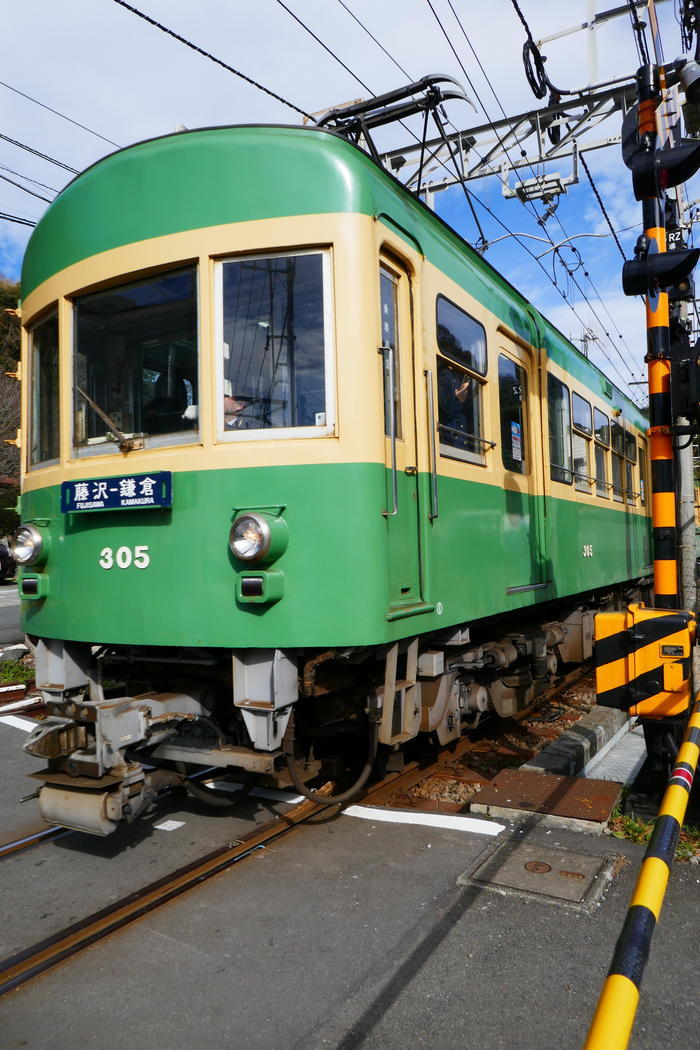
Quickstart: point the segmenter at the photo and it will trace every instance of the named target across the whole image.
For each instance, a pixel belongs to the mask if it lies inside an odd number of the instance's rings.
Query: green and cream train
[[[208,767],[300,780],[347,759],[346,741],[364,735],[372,760],[424,732],[447,744],[491,708],[505,718],[527,707],[563,662],[591,655],[593,612],[640,594],[651,568],[645,420],[618,390],[462,239],[362,151],[337,134],[315,128],[239,126],[178,133],[115,152],[80,175],[57,197],[33,233],[23,265],[23,522],[15,537],[23,627],[35,648],[37,678],[51,717],[29,737],[27,751],[45,760],[40,811],[51,822],[104,835],[143,810],[163,783]]]

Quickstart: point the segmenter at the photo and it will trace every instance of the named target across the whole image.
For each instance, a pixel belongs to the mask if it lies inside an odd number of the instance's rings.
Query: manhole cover
[[[550,865],[541,861],[531,861],[524,864],[525,869],[530,872],[537,873],[546,873],[551,871],[552,869]]]
[[[465,873],[458,881],[463,884],[472,880],[504,890],[522,891],[574,903],[582,903],[606,865],[605,856],[578,853],[561,848],[544,848],[540,846],[506,840],[470,876]]]

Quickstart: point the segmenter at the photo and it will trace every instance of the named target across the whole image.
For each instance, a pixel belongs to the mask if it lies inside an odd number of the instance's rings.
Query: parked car
[[[7,580],[14,579],[16,572],[16,563],[6,544],[0,542],[0,582]]]

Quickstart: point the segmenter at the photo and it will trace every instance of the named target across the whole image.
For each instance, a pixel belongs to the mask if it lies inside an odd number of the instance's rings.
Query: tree
[[[16,371],[20,355],[20,321],[12,312],[16,309],[20,293],[19,285],[0,277],[0,475],[18,480],[15,484],[0,484],[0,536],[9,533],[19,522],[14,510],[19,494],[19,475],[20,455],[18,447],[6,443],[7,439],[14,440],[20,423],[20,386],[18,382],[4,374],[9,371]]]

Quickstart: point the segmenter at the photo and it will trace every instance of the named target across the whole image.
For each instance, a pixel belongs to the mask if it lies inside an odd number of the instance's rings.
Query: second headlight
[[[242,561],[259,561],[269,552],[271,540],[271,531],[268,521],[261,515],[246,512],[235,519],[231,528],[229,539],[229,546],[234,556]]]
[[[29,565],[36,564],[41,558],[44,553],[44,541],[40,532],[34,525],[22,525],[13,534],[11,546],[14,559],[20,565]]]

